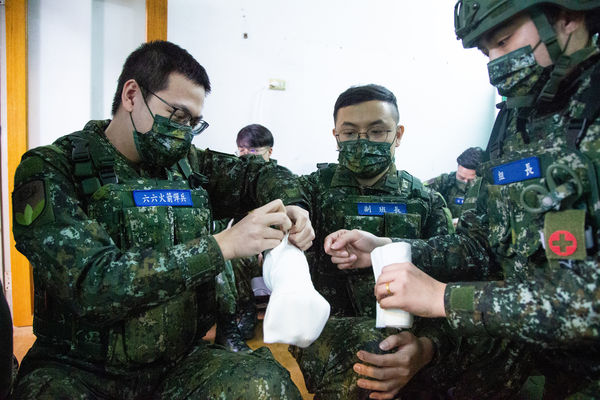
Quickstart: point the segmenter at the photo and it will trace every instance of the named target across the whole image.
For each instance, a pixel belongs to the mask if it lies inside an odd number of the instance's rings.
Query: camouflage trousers
[[[416,319],[412,332],[418,336],[435,337],[435,343],[439,345],[438,356],[430,364],[417,373],[398,395],[403,399],[509,399],[514,397],[531,371],[532,364],[531,357],[520,348],[511,346],[509,341],[486,338],[456,339],[452,337],[444,320],[434,320]],[[356,354],[360,349],[379,354],[387,353],[379,349],[379,343],[385,338],[399,331],[391,328],[376,329],[374,319],[363,317],[331,317],[317,341],[307,348],[303,349],[293,346],[288,349],[296,359],[304,376],[307,388],[310,392],[315,394],[314,400],[353,399],[368,399],[370,391],[359,388],[356,383],[359,376],[351,369],[355,363],[360,362]]]
[[[220,347],[204,343],[196,346],[180,361],[171,365],[160,365],[149,368],[141,368],[124,374],[109,374],[102,371],[102,366],[88,366],[75,365],[67,359],[46,356],[44,348],[36,344],[25,358],[13,394],[14,399],[48,400],[65,399],[118,399],[122,400],[137,399],[194,399],[205,400],[228,399],[259,400],[280,399],[300,400],[301,396],[291,379],[288,371],[275,361],[268,348],[264,347],[250,353],[240,354],[227,351]]]
[[[262,271],[258,263],[257,256],[231,260],[226,261],[224,270],[217,278],[217,289],[218,309],[219,313],[227,315],[235,314],[240,303],[250,303],[254,304],[254,294],[251,285],[251,278],[258,276],[262,276]]]

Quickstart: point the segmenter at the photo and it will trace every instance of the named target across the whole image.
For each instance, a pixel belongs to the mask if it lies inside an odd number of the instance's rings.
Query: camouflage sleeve
[[[442,196],[444,191],[448,184],[450,174],[444,173],[436,177],[430,179],[424,182],[424,185],[435,191],[442,193]]]
[[[424,188],[429,194],[430,212],[425,223],[422,236],[426,238],[454,233],[454,229],[450,212],[446,206],[446,202],[440,193],[432,189]]]
[[[280,199],[286,204],[295,204],[307,209],[307,202],[303,193],[299,186],[297,177],[286,168],[278,165],[274,162],[266,162],[260,157],[240,157],[208,150],[197,150],[199,172],[208,177],[208,182],[205,187],[209,193],[215,219],[227,217],[243,217],[244,213],[276,199]]]
[[[15,174],[15,192],[13,196],[13,210],[24,209],[24,216],[14,216],[13,230],[17,249],[26,256],[33,266],[35,285],[41,287],[54,297],[72,306],[75,312],[85,318],[89,317],[95,323],[110,323],[140,309],[166,301],[187,288],[215,279],[216,267],[224,263],[219,247],[213,237],[208,235],[165,249],[141,248],[118,248],[100,223],[86,215],[81,206],[71,175],[73,171],[66,156],[59,151],[46,147],[25,154]]]
[[[597,300],[600,296],[599,269],[598,263],[594,261],[581,261],[570,266],[566,264],[550,270],[538,269],[530,280],[522,281],[463,282],[448,284],[445,294],[445,305],[448,322],[456,329],[467,334],[486,334],[534,343],[545,347],[573,349],[578,348],[582,349],[592,343],[597,343],[600,330],[600,317]]]
[[[425,272],[435,278],[444,282],[462,280],[499,279],[501,272],[500,266],[490,257],[491,251],[489,247],[488,238],[487,198],[485,190],[480,190],[481,179],[471,188],[465,201],[465,210],[461,216],[455,234],[433,236],[428,239],[393,239],[393,241],[404,241],[411,244],[413,263]]]

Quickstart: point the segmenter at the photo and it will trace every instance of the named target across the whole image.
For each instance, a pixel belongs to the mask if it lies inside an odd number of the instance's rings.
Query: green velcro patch
[[[453,288],[450,295],[450,302],[451,308],[460,311],[474,311],[474,286],[466,286],[464,287]]]
[[[15,221],[20,225],[27,226],[32,224],[42,212],[46,204],[44,182],[41,180],[35,180],[22,185],[13,192],[12,201],[13,199],[13,210]]]
[[[15,173],[15,178],[14,182],[16,188],[22,183],[29,180],[34,176],[40,174],[43,170],[43,161],[38,157],[30,157],[24,159],[19,165]]]
[[[585,210],[567,210],[558,212],[549,212],[545,214],[544,223],[544,231],[545,249],[546,255],[549,260],[554,259],[565,259],[582,260],[586,258],[585,227]]]

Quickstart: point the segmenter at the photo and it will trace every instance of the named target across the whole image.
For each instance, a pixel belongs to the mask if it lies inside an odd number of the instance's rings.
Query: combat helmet
[[[455,30],[458,39],[462,41],[464,48],[476,47],[479,41],[484,34],[523,11],[527,11],[535,24],[541,39],[546,46],[552,61],[555,66],[555,72],[541,94],[541,99],[551,100],[554,96],[562,75],[576,60],[563,55],[557,39],[556,33],[542,9],[541,5],[554,5],[574,11],[585,11],[600,9],[600,0],[458,0],[455,6],[454,14]]]

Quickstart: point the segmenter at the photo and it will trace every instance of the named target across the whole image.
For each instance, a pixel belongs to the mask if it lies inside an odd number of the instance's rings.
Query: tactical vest
[[[420,238],[425,223],[431,213],[430,196],[420,181],[404,171],[398,172],[396,176],[388,179],[388,194],[360,194],[360,189],[352,186],[331,187],[331,182],[337,167],[333,164],[318,171],[320,186],[327,189],[318,194],[317,212],[312,216],[313,224],[317,229],[315,243],[322,244],[326,235],[339,229],[361,229],[379,236],[410,238]],[[348,316],[374,316],[375,302],[373,295],[374,276],[371,269],[339,270],[331,261],[330,257],[319,248],[315,255],[317,259],[311,265],[314,285],[331,304],[333,314]]]
[[[118,248],[137,250],[152,249],[161,251],[209,233],[211,213],[207,192],[199,185],[190,184],[191,169],[187,160],[181,161],[187,166],[170,172],[168,180],[140,179],[123,181],[116,177],[101,148],[80,134],[74,134],[70,139],[74,145],[72,159],[80,198],[85,200],[88,217],[96,220],[109,234]],[[67,351],[75,357],[105,363],[107,369],[117,371],[155,362],[170,362],[178,359],[186,352],[198,337],[202,337],[213,322],[209,315],[203,322],[198,314],[206,309],[214,309],[214,281],[195,290],[185,290],[164,303],[158,304],[107,327],[102,328],[89,326],[77,319],[63,319],[56,321],[40,320],[36,330],[50,339],[62,338],[71,348]],[[46,311],[42,315],[52,315],[51,308],[59,305],[47,305],[48,299],[43,299]],[[55,310],[54,315],[69,315],[65,310]],[[187,173],[180,170],[187,169]]]
[[[578,118],[563,114],[565,120],[553,125],[563,132],[565,140],[554,139],[529,142],[527,136],[523,137],[525,144],[519,151],[505,156],[502,149],[509,123],[509,110],[503,109],[496,122],[487,150],[491,160],[481,165],[478,173],[487,182],[490,235],[490,244],[499,256],[508,279],[513,275],[532,274],[534,269],[543,266],[559,269],[559,263],[570,265],[570,260],[586,260],[597,252],[600,211],[597,206],[600,202],[598,173],[600,169],[598,157],[591,158],[580,151],[579,147],[587,132],[588,127],[600,115],[600,97],[597,92],[600,81],[600,68],[597,64],[590,77],[593,83],[573,101],[585,107]],[[535,130],[536,122],[530,120],[526,126],[521,121],[520,132],[526,129]]]

